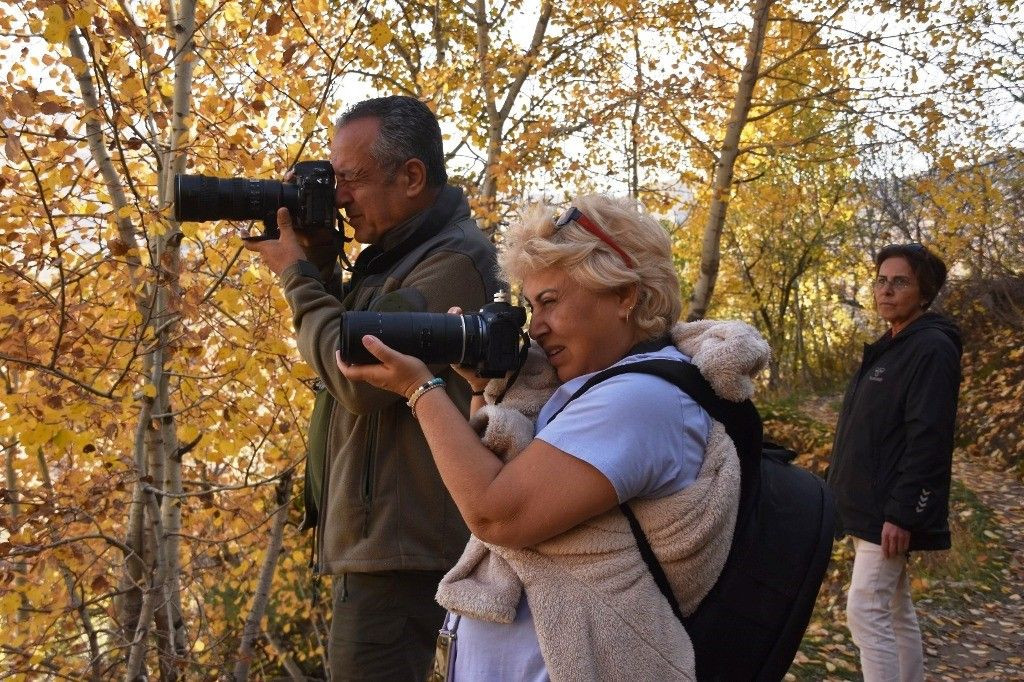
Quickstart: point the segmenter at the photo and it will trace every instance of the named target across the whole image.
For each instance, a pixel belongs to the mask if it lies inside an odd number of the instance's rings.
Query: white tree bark
[[[553,10],[552,3],[548,0],[542,2],[530,45],[519,61],[521,65],[519,72],[506,91],[504,100],[499,107],[491,78],[490,24],[487,14],[486,0],[475,0],[473,14],[477,37],[477,57],[487,120],[487,138],[484,175],[479,196],[488,212],[494,211],[497,194],[497,168],[501,153],[505,125],[525,82],[533,71],[536,58],[542,45]],[[484,232],[489,234],[496,226],[496,222],[488,215],[479,221]]]
[[[152,530],[154,566],[150,583],[143,596],[142,606],[129,654],[125,682],[135,682],[141,678],[145,679],[144,670],[149,634],[153,626],[153,617],[165,619],[167,632],[173,631],[171,606],[167,587],[166,564],[166,536],[161,524],[161,513],[154,493],[149,486],[143,486],[143,492],[147,514]]]
[[[700,273],[694,286],[688,317],[690,321],[701,319],[706,315],[714,289],[719,269],[721,238],[731,193],[735,163],[738,156],[740,139],[748,118],[753,92],[759,77],[760,65],[770,9],[774,0],[753,0],[751,5],[752,25],[746,46],[745,63],[738,85],[733,107],[718,157],[712,189],[711,202],[702,242]]]
[[[284,528],[287,517],[291,493],[292,471],[288,470],[278,482],[275,493],[275,501],[276,509],[274,513],[267,551],[264,558],[257,587],[249,614],[246,619],[232,678],[237,682],[242,682],[247,679],[253,656],[253,643],[262,630],[261,621],[265,612],[279,555],[282,549]]]

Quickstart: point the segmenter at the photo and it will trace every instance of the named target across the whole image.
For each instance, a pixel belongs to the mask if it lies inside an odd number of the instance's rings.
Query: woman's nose
[[[540,317],[535,311],[530,317],[528,328],[528,334],[532,339],[536,339],[545,331],[544,326]]]

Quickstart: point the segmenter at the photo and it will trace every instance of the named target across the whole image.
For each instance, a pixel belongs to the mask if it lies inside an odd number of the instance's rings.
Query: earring
[[[628,323],[632,312],[635,306],[635,303],[632,307],[631,305],[627,311],[627,312],[625,320]]]

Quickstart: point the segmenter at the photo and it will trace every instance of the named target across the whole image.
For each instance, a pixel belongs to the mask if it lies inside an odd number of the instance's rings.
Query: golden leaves
[[[379,21],[370,28],[370,36],[373,45],[380,49],[384,47],[391,41],[393,36],[392,31],[389,25],[383,21]]]
[[[128,100],[130,100],[144,92],[144,86],[141,79],[135,76],[130,76],[123,81],[121,87],[121,96]]]
[[[63,58],[64,63],[69,67],[76,76],[80,76],[86,73],[88,69],[88,66],[83,59],[71,56]]]
[[[62,4],[51,4],[44,12],[44,19],[43,36],[50,44],[60,44],[66,41],[73,25],[67,21]]]
[[[240,4],[233,0],[232,1],[225,3],[222,9],[222,16],[227,22],[234,23],[239,22],[243,17],[243,12]]]

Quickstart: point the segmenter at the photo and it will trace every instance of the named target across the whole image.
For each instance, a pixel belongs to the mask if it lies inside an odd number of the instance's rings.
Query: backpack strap
[[[570,402],[582,395],[595,385],[613,376],[633,372],[638,372],[657,376],[676,386],[690,397],[716,421],[721,422],[736,446],[741,468],[741,488],[736,527],[739,527],[754,507],[753,502],[759,493],[763,428],[759,414],[750,399],[737,403],[726,400],[716,394],[708,381],[692,363],[666,359],[652,359],[614,366],[596,374],[585,382],[547,422],[554,420]],[[673,612],[685,627],[688,621],[683,615],[664,571],[635,515],[627,503],[621,503],[620,508],[627,519],[641,555],[658,587],[668,601]]]
[[[736,447],[741,467],[740,513],[737,521],[737,525],[758,494],[760,479],[760,463],[762,447],[763,429],[759,414],[751,401],[733,402],[718,396],[696,366],[691,363],[668,359],[651,359],[611,367],[596,374],[584,383],[548,421],[553,420],[570,403],[595,385],[613,376],[626,373],[637,372],[655,375],[676,386],[690,397],[716,421],[722,423]]]
[[[687,621],[682,614],[677,600],[671,588],[669,581],[654,552],[638,520],[627,503],[623,503],[618,506],[628,521],[641,555],[661,593],[665,596],[674,615],[686,626]]]

